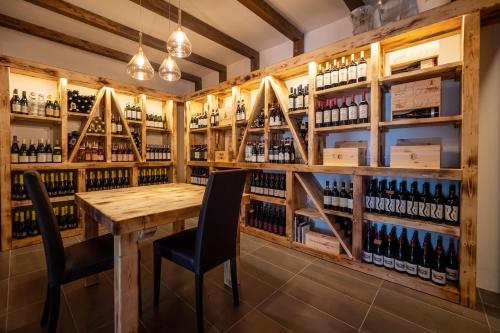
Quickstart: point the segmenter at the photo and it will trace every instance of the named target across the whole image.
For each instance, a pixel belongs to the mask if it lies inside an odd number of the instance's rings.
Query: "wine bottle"
[[[333,105],[331,109],[331,125],[334,126],[338,126],[340,121],[340,110],[337,104],[337,100],[335,97],[333,100]]]
[[[332,193],[329,185],[329,181],[326,181],[326,185],[323,191],[324,203],[324,208],[327,209],[331,209],[332,207]]]
[[[374,184],[375,180],[370,180],[372,181],[368,181],[367,192],[365,198],[365,208],[367,212],[375,212],[375,200]]]
[[[431,280],[436,284],[441,286],[446,284],[446,254],[442,242],[442,237],[438,235],[437,244],[435,250],[434,257],[434,261],[431,274]]]
[[[21,101],[18,94],[18,90],[16,89],[13,90],[13,95],[10,101],[11,111],[13,113],[21,113]]]
[[[411,242],[411,244],[407,255],[406,262],[406,271],[409,275],[413,276],[417,276],[418,272],[418,266],[420,258],[420,251],[421,251],[419,238],[418,237],[418,232],[419,231],[415,230],[412,237]]]
[[[385,268],[390,269],[394,269],[395,267],[395,260],[397,245],[397,240],[396,227],[393,226],[390,232],[387,236],[387,238],[384,255],[383,259],[384,265]]]
[[[354,58],[354,54],[351,54],[351,61],[348,68],[348,84],[356,83],[357,81],[357,64]]]
[[[28,103],[29,105],[26,95],[26,91],[23,91],[22,93],[22,97],[20,101],[20,113],[24,114],[28,114],[29,112],[28,107]]]
[[[330,73],[331,79],[331,86],[333,87],[337,87],[339,84],[339,69],[337,66],[338,63],[336,59],[335,59],[333,63],[333,67]]]
[[[375,238],[373,242],[373,263],[378,266],[383,266],[384,262],[383,258],[385,251],[385,228],[384,224],[378,231],[376,224],[374,228],[375,230]]]
[[[11,147],[11,163],[20,163],[19,159],[20,149],[18,143],[17,136],[13,136],[13,139]]]
[[[360,59],[358,60],[357,69],[357,82],[362,82],[367,80],[367,62],[364,57],[364,51],[361,51],[360,54]]]
[[[347,204],[348,198],[347,193],[345,189],[345,182],[342,182],[341,185],[340,195],[339,206],[340,211],[347,212]]]
[[[369,105],[367,101],[366,100],[366,93],[364,90],[362,94],[362,99],[358,106],[358,114],[359,112],[358,119],[358,123],[368,123],[369,121]]]
[[[326,127],[331,126],[332,114],[332,110],[329,102],[331,101],[327,100],[323,109],[323,126]]]
[[[449,190],[449,194],[444,205],[445,207],[445,223],[451,225],[455,225],[455,226],[459,225],[459,200],[455,193],[455,185],[450,185]]]
[[[430,186],[428,182],[423,183],[423,191],[419,199],[418,205],[419,209],[419,217],[424,220],[430,220],[431,218],[431,206],[432,198],[430,194]]]
[[[415,180],[411,185],[410,193],[407,200],[406,215],[411,218],[417,219],[419,215],[419,210],[418,203],[420,195],[418,192],[417,187],[417,183]]]
[[[449,281],[458,281],[459,274],[458,270],[458,266],[457,255],[455,249],[455,244],[454,240],[450,237],[449,242],[449,243],[446,262],[446,279]]]
[[[288,107],[289,112],[292,111],[293,111],[297,108],[295,108],[296,95],[294,93],[294,88],[292,87],[290,88],[289,101],[289,109]],[[239,104],[238,107],[237,111],[239,111]],[[237,115],[237,119],[238,121],[238,117]]]
[[[318,67],[318,70],[316,78],[316,91],[323,90],[323,72],[322,67],[320,64]]]
[[[397,195],[396,188],[396,181],[394,180],[389,183],[389,188],[386,192],[385,205],[385,213],[388,215],[396,215],[396,198],[398,194]]]
[[[435,192],[431,205],[431,218],[433,222],[438,223],[443,223],[444,213],[444,197],[442,194],[442,188],[441,184],[436,184],[435,188]]]
[[[425,280],[431,280],[431,273],[434,255],[433,254],[433,250],[431,242],[431,237],[430,233],[426,233],[422,247],[418,267],[418,276]]]
[[[363,249],[362,260],[368,263],[372,263],[373,261],[373,235],[373,230],[371,226],[368,226],[366,230],[364,244]]]
[[[353,183],[351,182],[349,186],[349,189],[347,193],[347,212],[351,214],[353,213]]]
[[[404,217],[406,215],[407,201],[407,185],[406,181],[402,181],[400,184],[400,188],[399,192],[396,197],[396,215],[400,217]]]
[[[376,208],[378,213],[381,214],[385,214],[386,210],[385,211],[386,205],[386,200],[387,194],[386,192],[387,180],[384,179],[379,182],[379,188],[376,199]]]
[[[37,162],[36,151],[35,145],[33,140],[30,140],[30,145],[27,152],[28,160],[29,163],[35,163]]]
[[[331,86],[331,73],[330,64],[328,61],[325,66],[325,68],[323,76],[323,88],[326,89],[330,88]]]
[[[406,272],[406,261],[408,249],[407,231],[406,228],[403,228],[398,241],[398,245],[395,258],[395,270],[398,272],[402,273]]]
[[[332,209],[337,210],[341,210],[340,205],[340,194],[337,188],[337,182],[335,181],[333,181],[332,196]]]
[[[52,158],[52,162],[57,163],[61,163],[62,161],[62,150],[57,139],[56,139],[53,151]]]
[[[315,124],[317,128],[322,127],[323,125],[323,108],[322,104],[324,104],[320,101],[318,101],[315,116]]]
[[[426,108],[428,109],[423,109],[415,110],[399,113],[394,113],[392,116],[394,120],[401,119],[410,119],[427,118],[438,117],[439,115],[439,110],[436,108]]]
[[[343,96],[342,103],[342,104],[340,107],[340,120],[339,124],[342,125],[347,125],[348,123],[348,107],[346,101],[346,96]]]
[[[348,69],[345,63],[345,58],[343,55],[339,71],[339,86],[346,85],[348,81]]]
[[[358,122],[358,106],[355,101],[355,94],[353,93],[352,95],[350,104],[348,108],[348,123],[351,124],[357,124]]]

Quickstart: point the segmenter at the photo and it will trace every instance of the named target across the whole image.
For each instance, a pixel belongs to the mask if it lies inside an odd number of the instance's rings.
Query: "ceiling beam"
[[[201,20],[182,10],[182,25],[188,29],[213,41],[246,57],[250,58],[251,64],[251,70],[255,70],[259,68],[259,52],[242,43],[238,40],[215,28]],[[165,0],[129,0],[161,16],[168,19],[169,5]],[[178,20],[178,8],[170,3],[170,19],[176,23]]]
[[[117,35],[128,39],[134,41],[138,42],[139,31],[117,22],[62,0],[25,0],[25,1],[62,15]],[[224,82],[227,78],[227,70],[226,66],[194,53],[192,53],[186,60],[201,66],[217,71],[219,74],[219,82]],[[153,36],[143,33],[143,44],[166,53],[166,42]]]
[[[284,35],[294,43],[293,55],[295,56],[304,53],[304,34],[294,25],[290,22],[264,0],[237,0],[240,3],[259,17],[274,28]]]
[[[21,20],[2,14],[0,14],[0,26],[15,30],[52,41],[83,50],[92,53],[123,62],[128,63],[132,57],[132,55],[88,41],[62,33],[40,26]],[[202,81],[200,77],[185,72],[181,72],[181,79],[195,83],[195,89],[200,90]],[[151,63],[154,68],[158,70],[160,64]]]
[[[359,7],[364,5],[364,4],[363,0],[344,0],[345,3],[349,10],[350,11],[352,12],[355,9]]]

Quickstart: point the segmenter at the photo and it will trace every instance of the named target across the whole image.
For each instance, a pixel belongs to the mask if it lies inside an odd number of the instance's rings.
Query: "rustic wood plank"
[[[67,101],[67,84],[68,82],[66,78],[59,78],[58,83],[58,98],[60,106],[60,115],[62,122],[59,130],[60,136],[60,140],[62,151],[62,161],[66,163],[68,156],[68,129],[67,131],[68,125],[68,119],[67,112],[68,114]]]
[[[111,89],[106,89],[104,97],[104,111],[105,133],[105,148],[104,146],[105,152],[105,162],[110,163],[112,159],[112,140],[111,127],[112,105],[112,100]],[[122,124],[123,128],[128,128],[128,124],[127,124],[126,120],[124,121],[122,112],[120,110],[119,114]],[[93,119],[90,116],[89,119]]]
[[[456,78],[460,77],[461,72],[462,68],[462,62],[458,61],[435,66],[433,67],[425,68],[409,72],[405,72],[383,77],[379,80],[380,84],[386,87],[390,87],[392,85],[421,80],[437,77],[448,78]]]
[[[2,252],[11,248],[12,230],[11,203],[11,169],[10,146],[11,139],[10,122],[10,105],[9,107],[10,96],[9,77],[10,73],[9,68],[0,65],[0,152],[0,179],[2,184],[2,188],[0,198],[0,217],[1,225],[0,229],[1,247]]]
[[[378,125],[380,121],[382,112],[382,106],[380,89],[379,84],[379,79],[381,71],[381,63],[382,63],[380,43],[372,43],[370,53],[371,54],[370,61],[371,85],[369,118],[370,116],[370,165],[375,167],[380,165],[381,161],[380,138],[379,126]]]
[[[170,100],[165,102],[164,103],[164,112],[166,112],[169,120],[168,124],[172,131],[170,137],[169,135],[171,150],[171,160],[174,166],[172,169],[172,177],[171,182],[177,182],[177,155],[178,149],[177,145],[178,143],[177,120],[178,115],[177,112],[177,103]]]
[[[401,119],[390,121],[379,122],[379,127],[388,129],[393,128],[402,128],[409,127],[426,126],[449,125],[453,125],[459,126],[462,121],[462,115],[456,115],[452,116],[443,116],[430,118],[410,119]]]
[[[362,230],[363,222],[363,215],[365,203],[365,199],[364,193],[365,193],[363,177],[356,174],[353,179],[353,201],[352,234],[352,248],[353,256],[356,260],[361,261],[363,242],[363,234]]]
[[[463,16],[462,39],[463,61],[461,101],[462,121],[461,164],[463,172],[463,177],[461,185],[460,216],[461,245],[460,258],[460,303],[465,306],[474,307],[476,303],[476,267],[477,245],[477,216],[478,202],[477,195],[478,173],[478,142],[479,120],[479,90],[480,34],[480,16],[479,11]]]

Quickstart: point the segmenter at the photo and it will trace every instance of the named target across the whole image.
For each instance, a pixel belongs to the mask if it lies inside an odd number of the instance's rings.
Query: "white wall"
[[[478,210],[478,240],[477,263],[477,285],[482,288],[500,293],[500,261],[498,257],[500,250],[500,146],[500,58],[500,47],[498,41],[498,33],[500,29],[500,23],[481,28],[480,87],[479,147],[479,171],[478,194],[479,205]]]

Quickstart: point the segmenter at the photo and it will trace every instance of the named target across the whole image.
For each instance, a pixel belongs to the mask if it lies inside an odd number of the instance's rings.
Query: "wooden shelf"
[[[144,124],[142,122],[142,120],[126,120],[128,124],[140,125]]]
[[[250,200],[254,200],[263,202],[272,203],[270,204],[286,205],[286,200],[282,198],[273,197],[271,196],[266,196],[262,195],[250,194]]]
[[[429,118],[411,119],[401,119],[390,121],[383,122],[379,122],[379,127],[388,129],[393,128],[402,128],[423,126],[444,125],[455,124],[460,124],[462,120],[462,115],[455,115],[453,116],[445,116]]]
[[[288,111],[287,114],[291,117],[301,117],[308,116],[308,110],[306,109],[301,109],[303,110]]]
[[[317,210],[313,208],[302,208],[294,211],[294,214],[303,216],[315,219],[319,219],[323,220],[324,219],[318,210]]]
[[[35,115],[31,115],[19,114],[11,113],[10,118],[11,116],[11,120],[16,121],[16,120],[21,121],[45,123],[56,125],[60,124],[63,120],[61,118],[47,117]]]
[[[70,112],[67,112],[68,116],[68,118],[78,119],[82,119],[83,120],[88,118],[89,117],[89,113]]]
[[[150,127],[146,127],[146,131],[151,132],[166,133],[170,133],[171,131],[170,129],[158,128]]]
[[[248,132],[251,133],[264,133],[264,128],[248,128]]]
[[[38,236],[25,237],[27,238],[19,239],[12,239],[12,247],[13,249],[20,248],[24,247],[41,243],[42,241],[41,235],[36,235]],[[71,237],[78,236],[82,234],[82,229],[78,227],[71,229],[63,230],[60,232],[62,238],[66,238]]]
[[[74,201],[74,195],[68,195],[66,196],[50,197],[50,202],[55,203],[65,202],[70,201]],[[32,206],[32,202],[29,198],[28,200],[18,201],[12,201],[12,208],[22,207],[27,206]]]
[[[207,161],[188,161],[187,164],[188,166],[203,167],[207,167],[211,166],[211,163]]]
[[[379,81],[382,86],[389,87],[392,85],[397,84],[427,79],[435,77],[441,77],[445,79],[459,77],[461,72],[462,66],[462,62],[454,62],[445,64],[423,69],[413,71],[384,77]]]
[[[349,257],[344,254],[337,255],[337,254],[331,252],[319,250],[319,249],[312,247],[306,244],[303,244],[298,242],[292,241],[291,246],[291,248],[295,249],[308,254],[328,260],[329,259],[341,260],[346,261],[352,261]]]
[[[106,137],[106,134],[98,133],[87,133],[89,132],[85,133],[86,136],[97,137]]]
[[[140,163],[139,167],[169,167],[173,166],[173,162],[171,161],[146,161],[141,163]]]
[[[75,165],[71,165],[71,166],[66,163],[17,163],[15,164],[11,164],[11,170],[14,171],[35,170],[41,170],[62,169],[76,169],[79,167]]]
[[[244,225],[240,225],[240,231],[250,235],[256,236],[271,242],[288,247],[289,247],[289,240],[284,236],[279,235],[256,228]]]
[[[124,134],[111,134],[112,139],[113,138],[122,139],[127,139],[132,138],[128,135]]]
[[[352,213],[345,212],[336,210],[327,209],[323,209],[323,212],[328,215],[331,215],[343,217],[347,218],[352,219],[353,217]]]
[[[229,124],[227,125],[213,126],[209,128],[212,130],[231,130],[233,125]]]
[[[359,82],[345,85],[331,88],[322,90],[316,92],[315,95],[319,97],[321,96],[338,95],[344,95],[349,93],[356,92],[362,90],[370,89],[371,83],[370,81],[365,81],[363,82]]]
[[[136,166],[140,167],[145,166],[173,166],[173,161],[152,161],[140,162],[142,161],[126,162],[79,162],[77,161],[72,163],[31,163],[15,164],[11,164],[11,170],[14,171],[37,170],[50,170],[71,169],[104,168],[130,168]],[[208,162],[203,162],[208,166]]]
[[[272,131],[290,131],[290,129],[288,125],[283,125],[281,126],[269,126],[269,130]]]
[[[460,227],[456,226],[451,226],[444,224],[440,224],[429,221],[420,220],[394,216],[390,216],[382,214],[372,213],[365,212],[363,215],[365,222],[368,221],[380,222],[388,224],[392,224],[415,229],[424,230],[426,231],[449,235],[456,237],[460,237]]]
[[[247,125],[248,123],[248,121],[247,120],[243,120],[241,121],[236,121],[236,126],[239,127],[243,127]]]
[[[189,132],[192,133],[207,133],[208,129],[206,126],[205,128],[191,129],[189,129]]]
[[[360,124],[354,124],[346,125],[334,126],[324,127],[314,128],[314,132],[322,134],[325,133],[345,132],[347,131],[366,130],[370,130],[371,125],[369,124],[371,123],[364,123]]]

